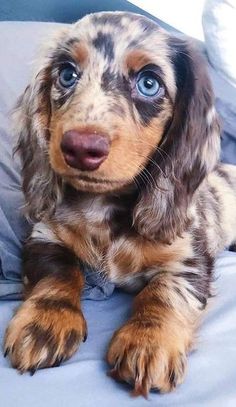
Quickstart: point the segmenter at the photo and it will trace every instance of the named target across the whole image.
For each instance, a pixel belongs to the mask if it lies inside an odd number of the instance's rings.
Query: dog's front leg
[[[31,239],[25,246],[23,256],[23,272],[26,283],[26,299],[16,312],[7,329],[5,337],[5,355],[9,355],[12,365],[22,372],[29,371],[33,373],[39,368],[59,365],[64,360],[69,358],[77,349],[81,341],[86,339],[87,331],[86,322],[81,311],[80,302],[80,296],[83,285],[83,278],[78,266],[78,262],[74,253],[64,246],[58,243],[41,241],[36,239]]]
[[[151,281],[135,298],[133,314],[126,324],[113,334],[107,356],[108,363],[112,366],[111,376],[118,380],[126,381],[134,385],[134,395],[142,394],[146,397],[151,387],[163,392],[170,391],[183,381],[186,369],[187,356],[194,340],[194,335],[199,318],[206,303],[206,298],[197,291],[197,287],[204,287],[200,283],[202,276],[194,273],[173,273],[163,272]],[[195,278],[195,287],[190,283]]]

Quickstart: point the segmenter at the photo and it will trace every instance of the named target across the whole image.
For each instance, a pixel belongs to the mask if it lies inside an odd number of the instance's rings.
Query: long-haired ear
[[[26,203],[25,208],[26,216],[33,220],[40,220],[50,215],[54,210],[57,203],[60,198],[61,185],[61,181],[52,169],[49,162],[48,149],[48,142],[50,137],[49,128],[51,110],[50,99],[51,79],[49,67],[40,67],[39,73],[36,73],[31,83],[26,89],[24,93],[19,99],[15,110],[13,113],[14,131],[18,140],[16,151],[19,151],[22,163],[23,191],[25,195]]]
[[[177,38],[170,38],[168,44],[170,57],[175,74],[176,82],[176,94],[172,119],[167,125],[161,141],[145,170],[145,178],[149,172],[151,179],[155,181],[143,186],[143,190],[140,199],[135,208],[133,217],[134,227],[143,235],[151,239],[157,239],[164,242],[170,242],[177,236],[181,236],[189,221],[188,216],[188,208],[194,193],[209,172],[213,170],[219,158],[220,144],[220,127],[214,105],[214,98],[206,67],[206,63],[198,51],[194,49],[191,43]]]

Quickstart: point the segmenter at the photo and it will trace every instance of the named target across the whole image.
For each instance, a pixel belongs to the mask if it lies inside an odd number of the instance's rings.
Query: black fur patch
[[[82,312],[78,309],[78,307],[72,304],[68,299],[64,298],[40,298],[35,301],[35,305],[37,309],[41,309],[45,311],[50,310],[60,311],[63,310],[67,310],[74,313],[78,313]]]
[[[74,277],[75,270],[78,266],[79,260],[71,250],[64,246],[55,243],[39,241],[33,239],[25,244],[23,251],[23,265],[24,275],[26,275],[31,284],[35,285],[40,280],[48,276],[55,277],[63,281],[68,281]]]
[[[96,38],[93,40],[93,44],[96,49],[102,53],[104,57],[108,59],[109,63],[110,62],[114,59],[114,42],[112,37],[111,34],[106,34],[99,31]]]
[[[31,323],[27,325],[26,329],[28,333],[32,338],[32,340],[34,343],[34,348],[39,350],[46,346],[47,346],[47,349],[48,353],[46,361],[44,361],[44,364],[47,365],[47,361],[53,359],[57,348],[57,344],[54,337],[52,332],[50,330],[46,330],[41,327],[35,323]]]
[[[149,100],[145,101],[140,99],[136,99],[134,103],[135,106],[140,116],[142,123],[143,124],[147,126],[153,118],[157,117],[158,115],[163,109],[162,104],[163,106],[163,98],[161,98],[157,100]]]
[[[117,92],[120,83],[121,84],[122,82],[122,78],[116,73],[111,72],[109,68],[103,72],[101,80],[101,87],[104,92]]]
[[[80,335],[77,331],[73,329],[68,333],[66,338],[65,341],[65,345],[64,347],[65,351],[66,351],[72,348],[75,344],[79,343],[80,339],[81,339]]]
[[[130,89],[129,84],[127,80],[124,76],[120,75],[117,73],[111,72],[109,68],[103,72],[101,80],[101,87],[104,92],[109,93],[109,92],[114,94],[114,93],[125,97],[126,99],[130,101],[131,100]]]
[[[75,62],[71,55],[70,56],[70,51],[69,47],[68,50],[65,48],[61,50],[60,48],[56,48],[53,52],[51,56],[52,62],[52,71],[56,69],[62,65],[66,63],[70,63],[75,64]]]
[[[236,252],[236,243],[234,243],[229,247],[229,251]]]
[[[187,258],[189,259],[185,259],[183,262],[184,266],[189,267],[197,267],[199,262],[198,259],[192,258]]]

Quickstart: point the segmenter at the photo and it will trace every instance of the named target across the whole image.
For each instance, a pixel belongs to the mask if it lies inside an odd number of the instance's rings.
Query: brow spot
[[[106,34],[99,31],[96,38],[92,42],[94,46],[98,51],[102,53],[104,57],[108,59],[109,62],[113,60],[114,58],[114,42],[112,37],[111,34]]]

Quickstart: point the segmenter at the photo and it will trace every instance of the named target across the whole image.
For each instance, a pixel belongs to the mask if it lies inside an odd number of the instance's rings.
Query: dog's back
[[[236,166],[228,164],[223,164],[219,163],[216,167],[214,171],[212,171],[200,186],[197,192],[198,199],[196,205],[201,218],[209,245],[208,249],[211,255],[215,257],[219,252],[233,244],[236,240],[236,216],[235,212],[236,208]]]

